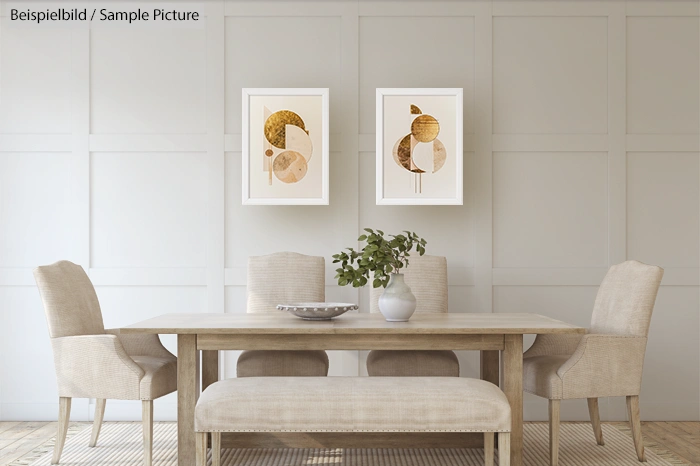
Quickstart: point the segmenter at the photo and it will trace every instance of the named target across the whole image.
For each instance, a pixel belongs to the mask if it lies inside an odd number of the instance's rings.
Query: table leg
[[[505,348],[503,352],[504,376],[504,391],[510,403],[512,412],[512,423],[510,439],[511,453],[511,466],[522,466],[523,430],[523,334],[505,335]]]
[[[184,334],[178,334],[178,375],[177,379],[178,387],[178,466],[191,466],[195,464],[196,446],[194,427],[194,417],[195,407],[199,392],[199,359],[196,347],[196,335]]]
[[[202,353],[202,391],[206,389],[210,385],[218,381],[219,379],[219,351],[215,350],[204,350]]]
[[[489,381],[497,386],[501,385],[499,383],[499,351],[482,351],[480,353],[480,377],[482,380]]]

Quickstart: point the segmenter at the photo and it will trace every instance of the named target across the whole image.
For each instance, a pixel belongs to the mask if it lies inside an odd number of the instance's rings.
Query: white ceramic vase
[[[412,293],[409,286],[405,283],[403,274],[391,274],[388,284],[378,301],[379,309],[387,321],[392,322],[403,322],[408,321],[415,311],[416,307],[416,298]]]

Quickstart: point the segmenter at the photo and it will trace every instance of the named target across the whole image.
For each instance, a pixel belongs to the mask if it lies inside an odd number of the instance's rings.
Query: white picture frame
[[[463,205],[463,88],[376,88],[376,205]],[[395,157],[394,153],[403,141],[413,133],[413,122],[420,116],[430,117],[433,110],[439,111],[432,120],[438,120],[437,129],[438,133],[434,133],[432,150],[428,156],[432,161],[434,172],[414,173],[400,164],[410,164],[414,169],[423,170],[413,164],[414,138],[409,139],[409,154],[411,159],[407,163],[405,158]],[[424,188],[423,173],[426,179],[444,168],[452,172],[439,175],[433,184]],[[447,131],[444,132],[449,141],[440,142],[436,137],[443,132],[443,122]],[[439,159],[444,165],[437,166],[436,149],[442,155]],[[405,106],[408,117],[398,112],[397,107],[402,113]],[[420,113],[414,114],[414,106]],[[422,104],[426,111],[422,113]],[[399,183],[396,177],[402,177]]]
[[[242,88],[242,205],[329,205],[329,88]],[[269,116],[282,111],[294,112],[296,117],[301,119],[301,126],[294,131],[298,138],[294,141],[302,141],[306,137],[303,132],[307,133],[309,139],[304,146],[306,150],[310,148],[313,152],[301,157],[301,149],[297,152],[276,147],[269,143],[265,131]],[[293,163],[287,166],[292,168],[283,172],[276,170],[283,164],[275,165],[282,152],[294,152],[295,156]],[[304,99],[304,97],[317,97],[321,99]],[[263,150],[263,144],[267,144],[267,149]],[[285,123],[284,127],[294,126]],[[280,178],[279,173],[287,174]],[[267,183],[270,189],[264,189]],[[285,162],[290,157],[283,157]]]

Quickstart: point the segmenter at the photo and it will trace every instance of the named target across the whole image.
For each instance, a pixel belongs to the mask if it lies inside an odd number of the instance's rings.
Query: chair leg
[[[221,466],[221,432],[212,432],[211,435],[212,462],[212,466]]]
[[[64,447],[67,431],[69,426],[71,407],[71,397],[60,397],[59,400],[58,428],[57,433],[53,456],[51,464],[58,464]]]
[[[144,400],[142,403],[142,416],[143,430],[144,452],[144,466],[152,466],[153,434],[153,400]]]
[[[100,431],[104,416],[105,409],[106,403],[106,399],[96,399],[95,413],[94,416],[93,427],[89,447],[94,447],[96,446]]]
[[[603,435],[602,430],[599,413],[598,398],[587,398],[588,404],[589,413],[594,433],[595,438],[598,445],[604,445]]]
[[[638,459],[641,462],[646,462],[643,439],[641,428],[639,402],[639,396],[627,396],[626,398],[629,418],[635,447]]]
[[[204,432],[196,432],[196,466],[207,466],[207,445],[208,433]]]
[[[485,458],[484,465],[487,466],[493,466],[494,460],[494,432],[484,432],[484,460]]]
[[[559,446],[560,416],[560,406],[561,400],[549,400],[549,433],[550,455],[550,466],[558,466]]]
[[[498,436],[499,466],[510,466],[511,451],[510,444],[510,432],[499,432]]]

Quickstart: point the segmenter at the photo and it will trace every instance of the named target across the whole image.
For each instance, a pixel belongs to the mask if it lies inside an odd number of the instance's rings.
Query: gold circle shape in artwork
[[[286,139],[286,125],[293,125],[305,130],[305,125],[303,119],[297,114],[288,110],[280,110],[269,116],[264,125],[264,134],[269,143],[278,148],[285,149]]]
[[[424,143],[431,142],[438,136],[440,129],[438,121],[433,116],[423,114],[414,119],[411,125],[411,132],[417,141]]]
[[[267,157],[271,157],[274,153],[271,149],[267,149],[265,152],[265,154]]]
[[[281,153],[273,160],[273,170],[277,178],[281,181],[289,184],[298,182],[305,176],[308,170],[308,165],[305,158],[298,152],[290,150]]]

